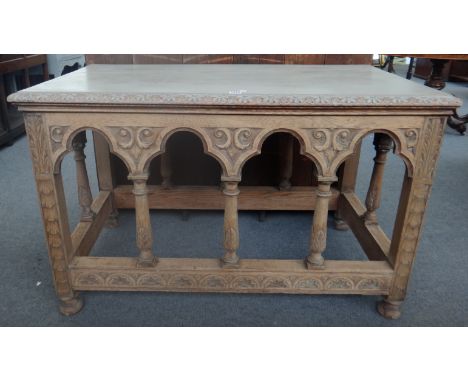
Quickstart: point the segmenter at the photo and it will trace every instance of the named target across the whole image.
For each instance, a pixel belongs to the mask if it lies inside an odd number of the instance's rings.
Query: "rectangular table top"
[[[18,92],[9,96],[8,101],[20,104],[49,104],[150,105],[185,105],[295,107],[397,107],[452,108],[460,106],[460,101],[451,95],[407,80],[368,65],[91,65],[82,69]]]

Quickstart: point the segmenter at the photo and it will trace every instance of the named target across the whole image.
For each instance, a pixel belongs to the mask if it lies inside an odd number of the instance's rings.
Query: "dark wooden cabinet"
[[[24,127],[23,118],[20,112],[14,107],[7,104],[6,98],[10,92],[7,85],[6,74],[16,74],[14,78],[12,79],[16,86],[16,90],[28,87],[40,81],[48,79],[47,60],[46,55],[9,55],[5,54],[0,56],[0,146],[6,144],[11,144],[16,137],[24,133]],[[38,80],[31,81],[29,70],[37,66],[42,66],[43,77]],[[17,81],[16,75],[20,81]]]
[[[444,66],[442,72],[442,80],[446,82],[447,81],[459,81],[468,82],[468,60],[449,60]],[[431,74],[433,65],[430,58],[417,58],[416,65],[414,75],[419,78],[427,79]]]

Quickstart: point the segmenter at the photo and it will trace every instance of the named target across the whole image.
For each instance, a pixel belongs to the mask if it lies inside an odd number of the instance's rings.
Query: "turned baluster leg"
[[[329,201],[332,194],[331,191],[331,181],[324,181],[319,179],[319,183],[317,189],[317,197],[313,219],[309,250],[309,254],[306,259],[306,265],[308,269],[319,269],[324,267],[324,259],[322,255],[326,247],[328,211]]]
[[[374,165],[371,179],[365,203],[367,210],[364,216],[366,224],[378,224],[376,211],[380,206],[383,177],[384,173],[384,168],[388,151],[392,148],[393,142],[391,138],[384,134],[376,133],[374,137],[374,144],[376,152],[376,155],[374,159]]]
[[[151,224],[149,210],[147,184],[148,174],[143,174],[133,175],[133,174],[128,177],[134,184],[133,194],[135,195],[135,206],[136,228],[136,240],[139,251],[138,264],[140,266],[153,266],[157,261],[152,252],[153,241]]]
[[[279,190],[291,190],[291,180],[293,169],[293,153],[294,141],[291,135],[288,134],[284,136],[281,136],[279,140],[280,148],[280,177]]]
[[[86,138],[86,132],[82,131],[74,139],[72,145],[74,152],[74,157],[76,165],[76,171],[78,195],[79,202],[81,209],[81,214],[80,221],[85,222],[93,221],[95,214],[91,209],[91,205],[93,200],[92,196],[86,167],[84,149],[87,141]]]
[[[172,185],[171,175],[172,175],[171,167],[170,156],[168,152],[161,154],[160,170],[162,178],[162,187],[165,189],[169,189]]]
[[[115,180],[113,174],[113,164],[111,160],[110,148],[108,143],[104,137],[99,133],[93,131],[93,137],[96,166],[97,177],[99,189],[101,191],[108,191],[112,193],[111,197],[112,209],[106,221],[106,227],[110,228],[114,228],[118,226],[118,210],[116,207],[114,196]]]
[[[239,258],[236,252],[239,246],[238,214],[238,197],[239,191],[238,186],[238,182],[232,181],[226,181],[224,184],[223,192],[225,196],[224,225],[224,243],[225,253],[222,259],[222,265],[225,267],[238,267],[239,263]]]
[[[360,155],[361,147],[361,140],[355,145],[353,154],[346,160],[341,168],[340,168],[338,176],[338,188],[341,193],[350,192],[354,192],[355,188],[359,164]],[[348,225],[345,221],[342,216],[342,205],[343,201],[342,196],[340,196],[336,210],[334,214],[334,225],[335,229],[343,231],[350,229]]]

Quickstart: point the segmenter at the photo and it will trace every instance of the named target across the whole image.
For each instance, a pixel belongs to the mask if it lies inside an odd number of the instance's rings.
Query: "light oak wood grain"
[[[249,69],[223,69],[215,65],[210,67],[210,76],[203,74],[204,67],[192,68],[166,83],[163,95],[154,91],[160,85],[157,76],[170,74],[173,69],[157,70],[145,65],[146,69],[128,68],[81,71],[11,97],[25,112],[26,125],[55,286],[62,314],[74,314],[82,308],[82,301],[77,292],[81,290],[134,290],[243,292],[324,294],[377,294],[386,297],[378,306],[378,311],[386,318],[398,318],[408,287],[446,120],[459,103],[454,97],[411,86],[380,72],[338,67],[318,70],[268,69],[263,74],[252,64]],[[239,246],[238,210],[249,209],[315,209],[311,230],[309,251],[301,260],[243,260],[237,253]],[[153,253],[153,231],[149,216],[149,208],[166,208],[172,205],[176,208],[224,209],[223,251],[209,259],[180,259],[156,258]],[[368,134],[390,137],[394,144],[394,152],[404,160],[406,171],[392,239],[387,238],[375,219],[368,218],[378,207],[378,199],[368,200],[365,207],[354,194],[361,141]],[[319,186],[280,190],[276,187],[240,187],[243,165],[260,153],[265,139],[277,132],[288,133],[296,138],[302,154],[315,163]],[[212,187],[177,187],[147,186],[148,168],[155,157],[166,154],[166,141],[177,131],[190,132],[200,138],[205,153],[217,160],[221,169],[222,190]],[[93,221],[81,222],[72,236],[69,231],[60,164],[65,154],[73,150],[73,140],[88,128],[103,138],[95,144],[105,152],[98,155],[98,177],[101,190],[90,209],[96,216]],[[104,223],[116,207],[135,208],[136,247],[139,257],[107,258],[86,256]],[[337,208],[340,219],[351,228],[370,261],[328,261],[322,257],[326,247],[328,211]],[[118,156],[127,168],[134,187],[115,187],[109,174],[108,153]],[[378,159],[370,184],[370,192],[380,194],[383,164],[381,139],[376,138]],[[255,89],[260,96],[226,95],[223,86],[240,85]],[[356,75],[366,85],[351,94]],[[185,92],[180,98],[170,91],[184,87]],[[88,176],[82,167],[80,184],[85,184]],[[288,179],[290,167],[288,162],[282,173]],[[121,81],[113,86],[112,75]],[[248,82],[231,82],[239,77]],[[270,84],[273,75],[280,80]],[[102,73],[110,76],[103,82]],[[304,84],[292,90],[300,82]]]

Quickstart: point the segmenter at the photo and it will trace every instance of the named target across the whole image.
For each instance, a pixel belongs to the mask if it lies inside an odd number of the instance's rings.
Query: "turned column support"
[[[326,250],[328,210],[329,200],[332,194],[331,191],[331,184],[338,179],[331,179],[319,177],[318,179],[317,196],[313,219],[309,249],[309,254],[306,259],[306,267],[309,269],[320,269],[324,268],[324,259],[322,253]]]
[[[84,148],[85,148],[87,140],[85,131],[84,131],[77,134],[73,140],[72,145],[76,167],[76,172],[78,196],[81,212],[80,221],[85,222],[93,221],[95,215],[91,208],[93,200],[89,182],[85,160]]]
[[[293,154],[294,140],[292,135],[286,134],[285,136],[281,136],[279,140],[280,162],[280,178],[279,189],[283,191],[291,190],[291,180],[293,169]]]
[[[225,197],[224,222],[224,246],[225,252],[221,262],[223,267],[237,268],[239,265],[239,258],[237,254],[237,250],[239,246],[238,212],[238,200],[239,190],[237,181],[224,181],[223,193]]]
[[[156,265],[157,260],[154,256],[152,251],[153,241],[151,224],[149,211],[147,183],[148,177],[147,173],[142,174],[131,174],[128,178],[133,181],[134,186],[133,193],[135,197],[136,236],[136,240],[137,246],[140,252],[138,258],[138,265],[144,267]]]
[[[367,211],[364,216],[365,223],[374,225],[378,224],[377,214],[376,211],[380,206],[384,169],[388,152],[393,148],[393,141],[389,136],[379,133],[375,133],[373,143],[375,147],[376,153],[373,170],[365,203]]]
[[[166,152],[161,155],[160,170],[162,178],[162,185],[163,189],[167,189],[171,188],[172,184],[172,180],[171,178],[172,172],[171,165],[170,156],[168,152]]]

